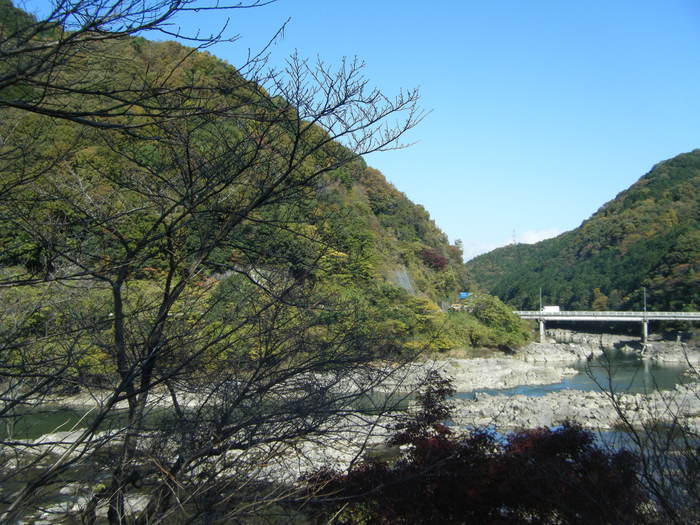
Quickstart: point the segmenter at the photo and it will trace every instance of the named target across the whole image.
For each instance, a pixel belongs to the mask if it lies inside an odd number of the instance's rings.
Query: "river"
[[[685,374],[688,368],[685,364],[662,364],[639,358],[636,356],[613,350],[609,350],[603,355],[588,361],[584,360],[567,362],[565,366],[577,370],[577,374],[564,376],[560,382],[540,385],[531,385],[525,384],[503,389],[483,388],[467,392],[458,392],[455,397],[466,399],[473,399],[476,393],[535,396],[537,397],[565,390],[590,391],[611,390],[628,393],[645,393],[657,390],[673,390],[677,384],[688,382],[688,378]]]
[[[688,377],[684,374],[688,367],[683,364],[664,364],[641,359],[636,356],[613,350],[607,350],[604,354],[589,361],[585,360],[548,364],[543,368],[554,371],[565,367],[579,372],[564,375],[553,373],[551,381],[544,384],[532,384],[524,374],[521,382],[510,383],[508,388],[492,388],[497,382],[487,382],[483,387],[466,389],[456,393],[455,398],[462,400],[472,400],[481,395],[541,397],[551,394],[569,391],[584,391],[598,392],[602,389],[628,393],[645,393],[657,390],[672,390],[679,384],[688,382]],[[90,419],[89,410],[47,406],[40,410],[30,412],[17,420],[12,433],[17,437],[33,439],[46,434],[87,426]],[[507,361],[500,359],[477,359],[461,361],[465,369],[478,363],[480,368],[513,368],[524,363],[517,360]],[[116,414],[103,428],[119,423],[123,418]],[[384,403],[372,402],[361,408],[371,411]],[[0,426],[0,438],[7,438],[9,432],[5,426]],[[408,402],[404,399],[401,407],[406,407]],[[456,384],[460,391],[460,382]]]

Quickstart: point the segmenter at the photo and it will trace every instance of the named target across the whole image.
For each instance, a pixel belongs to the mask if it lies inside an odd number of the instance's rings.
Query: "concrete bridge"
[[[524,319],[533,319],[539,321],[540,342],[544,342],[545,321],[609,322],[640,322],[642,326],[642,339],[645,344],[648,338],[648,321],[700,321],[700,312],[688,312],[622,311],[515,311],[514,313]]]

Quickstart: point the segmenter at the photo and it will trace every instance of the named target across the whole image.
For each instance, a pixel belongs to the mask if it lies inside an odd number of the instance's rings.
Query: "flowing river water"
[[[578,370],[577,374],[564,376],[559,382],[547,384],[523,384],[504,389],[482,388],[466,391],[459,391],[454,395],[458,399],[472,399],[481,394],[520,395],[531,397],[540,397],[548,394],[567,390],[584,391],[596,391],[613,389],[617,392],[636,393],[646,393],[656,390],[673,390],[677,384],[689,381],[685,373],[688,367],[682,364],[662,364],[640,359],[638,357],[613,350],[590,361],[574,361],[550,366],[564,366]],[[90,421],[90,412],[78,409],[48,406],[44,408],[27,413],[18,419],[11,433],[17,437],[34,439],[49,433],[83,427]],[[6,438],[9,433],[7,427],[0,427],[0,437]],[[119,415],[107,423],[119,423]]]
[[[686,373],[688,366],[684,364],[662,364],[617,351],[612,350],[589,361],[582,360],[564,363],[568,367],[577,370],[578,374],[565,376],[560,382],[540,385],[521,385],[504,389],[483,388],[467,392],[457,392],[455,397],[465,399],[473,399],[476,394],[486,393],[490,394],[521,395],[537,397],[564,390],[597,391],[601,390],[630,393],[646,393],[656,390],[672,390],[679,384],[689,381]]]

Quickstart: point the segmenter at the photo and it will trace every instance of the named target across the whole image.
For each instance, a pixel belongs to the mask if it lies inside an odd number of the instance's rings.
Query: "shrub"
[[[629,452],[605,450],[596,445],[592,434],[571,423],[557,428],[540,428],[502,436],[482,429],[463,436],[454,433],[440,422],[450,415],[444,399],[453,392],[449,384],[433,375],[426,391],[419,398],[422,407],[410,422],[403,423],[389,441],[389,445],[404,445],[405,452],[393,461],[373,459],[356,464],[346,475],[325,468],[308,477],[307,481],[314,494],[320,519],[335,514],[338,523],[405,524],[424,523],[458,524],[475,523],[505,524],[548,523],[556,524],[639,523],[643,521],[642,509],[646,500],[638,482],[636,457]],[[332,496],[318,497],[319,491]]]
[[[426,248],[422,248],[419,253],[421,258],[425,264],[434,269],[439,271],[444,270],[448,266],[449,260],[444,256],[430,249]]]

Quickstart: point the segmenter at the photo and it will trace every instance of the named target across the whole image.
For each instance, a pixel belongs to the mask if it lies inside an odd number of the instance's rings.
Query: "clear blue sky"
[[[252,10],[233,11],[228,30],[242,35],[237,43],[218,46],[211,51],[236,66],[249,48],[256,50],[291,16],[284,38],[273,47],[272,64],[279,64],[295,48],[303,56],[336,62],[343,56],[364,58],[367,78],[390,95],[402,88],[421,87],[423,108],[431,112],[407,138],[417,143],[409,149],[373,155],[367,160],[413,200],[423,205],[451,240],[463,239],[466,257],[511,241],[514,233],[522,243],[573,228],[661,160],[700,147],[700,0],[492,0],[470,1],[356,0],[349,2],[326,0],[280,0],[272,5]],[[200,13],[180,21],[185,28],[201,27],[206,33],[220,27],[225,16]]]

